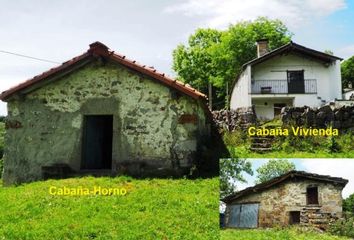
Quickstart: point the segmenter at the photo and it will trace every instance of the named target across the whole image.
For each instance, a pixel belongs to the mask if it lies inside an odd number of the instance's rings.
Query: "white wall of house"
[[[293,98],[252,98],[252,103],[255,107],[257,118],[262,120],[273,119],[275,115],[274,114],[274,105],[277,104],[284,104],[287,106],[292,106],[293,104]]]
[[[235,109],[243,107],[251,107],[251,98],[249,94],[251,90],[250,88],[251,80],[250,75],[251,77],[251,68],[249,65],[241,74],[233,89],[231,96],[230,107],[231,109]]]
[[[335,99],[341,99],[341,91],[340,61],[338,60],[327,66],[317,60],[308,58],[309,57],[292,54],[277,56],[265,62],[259,64],[252,67],[252,81],[263,80],[287,80],[287,70],[304,70],[304,79],[316,79],[317,90],[317,94],[316,98],[319,97],[327,102],[332,101]],[[321,101],[307,102],[308,98],[304,97],[308,94],[296,94],[294,104],[301,104],[306,100],[308,106],[316,107],[321,105]],[[304,98],[302,99],[298,99],[296,98]]]
[[[236,109],[240,107],[251,106],[255,102],[259,102],[259,98],[267,98],[272,103],[278,103],[280,98],[293,98],[293,106],[302,106],[306,105],[312,107],[319,107],[328,102],[338,99],[342,99],[341,79],[340,70],[340,62],[339,60],[327,65],[315,59],[310,58],[306,56],[291,53],[286,55],[280,55],[252,67],[248,66],[237,82],[233,91],[231,101],[231,109]],[[315,90],[314,92],[301,94],[287,94],[287,71],[295,71],[297,70],[304,70],[304,79],[311,81],[310,88]],[[284,94],[250,94],[253,86],[261,85],[261,80],[284,80],[282,88],[286,90]],[[272,112],[274,112],[273,105],[269,103],[268,107],[256,108],[257,116],[265,118],[273,118]]]

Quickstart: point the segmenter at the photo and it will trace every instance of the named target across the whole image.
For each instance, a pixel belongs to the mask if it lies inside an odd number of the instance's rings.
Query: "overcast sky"
[[[317,174],[325,175],[329,175],[333,177],[340,177],[349,180],[348,184],[346,186],[343,190],[342,194],[344,198],[347,198],[349,195],[354,193],[354,176],[353,171],[354,167],[354,163],[353,159],[288,159],[296,165],[296,170],[304,171]],[[244,176],[248,183],[242,184],[237,183],[239,191],[247,187],[254,186],[257,174],[256,169],[267,162],[267,159],[250,159],[254,173],[253,177],[245,173]]]
[[[347,1],[343,0],[254,0],[250,1],[238,0],[152,0],[138,1],[78,0],[74,1],[32,0],[1,0],[0,17],[0,50],[13,52],[51,60],[57,62],[63,62],[87,50],[89,44],[95,41],[101,41],[114,50],[147,65],[151,65],[168,74],[173,75],[171,68],[171,53],[178,43],[185,43],[188,37],[197,27],[210,27],[223,29],[231,23],[235,23],[240,20],[252,20],[259,16],[264,16],[281,19],[295,35],[294,41],[318,50],[330,49],[337,55],[344,58],[354,55],[354,0]],[[57,65],[0,53],[0,92],[4,90]],[[0,103],[0,115],[6,114],[5,104]]]

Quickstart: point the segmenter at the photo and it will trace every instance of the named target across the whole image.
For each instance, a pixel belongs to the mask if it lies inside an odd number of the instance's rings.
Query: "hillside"
[[[104,177],[100,178],[86,177],[77,179],[53,180],[37,182],[14,187],[0,187],[0,239],[8,239],[12,240],[21,239],[145,239],[219,239],[218,213],[219,203],[219,189],[218,178],[199,180],[189,180],[185,179],[175,180],[164,179],[138,180],[127,177],[108,178]],[[81,187],[92,188],[99,185],[103,188],[118,187],[127,189],[127,194],[123,196],[112,195],[108,196],[97,195],[83,196],[61,196],[48,194],[50,186],[59,187]]]
[[[263,240],[267,239],[278,240],[285,240],[283,239],[290,240],[349,240],[349,238],[335,236],[323,233],[316,232],[308,229],[302,228],[293,228],[279,229],[273,228],[275,229],[259,229],[251,230],[247,229],[243,230],[234,230],[230,229],[221,231],[221,240]]]

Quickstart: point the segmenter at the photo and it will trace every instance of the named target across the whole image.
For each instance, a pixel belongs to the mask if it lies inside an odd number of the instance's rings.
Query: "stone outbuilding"
[[[346,179],[309,173],[301,171],[290,171],[290,172],[260,184],[245,189],[225,197],[222,201],[226,203],[225,220],[226,227],[233,228],[249,228],[266,227],[285,226],[295,224],[299,224],[307,226],[313,226],[325,230],[330,222],[339,218],[342,216],[342,190],[348,182]]]
[[[149,176],[180,176],[201,165],[212,166],[203,156],[211,144],[211,114],[206,104],[206,96],[190,86],[171,78],[151,67],[136,62],[116,53],[100,42],[91,43],[87,52],[2,93],[0,99],[7,102],[8,112],[6,127],[3,184],[21,183],[69,173],[86,174],[127,174],[140,177]],[[204,162],[196,161],[203,158]]]

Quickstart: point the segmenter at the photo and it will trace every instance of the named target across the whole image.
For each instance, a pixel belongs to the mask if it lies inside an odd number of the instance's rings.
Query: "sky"
[[[343,190],[342,195],[345,198],[354,193],[354,176],[353,171],[354,167],[354,163],[353,159],[287,159],[296,165],[296,170],[309,172],[312,173],[324,175],[329,175],[333,177],[340,177],[349,180],[348,184],[347,184]],[[252,164],[253,176],[247,174],[243,174],[247,182],[241,184],[237,183],[238,190],[241,190],[247,187],[254,186],[257,175],[256,169],[263,165],[263,164],[267,163],[268,159],[249,159]]]
[[[170,75],[175,75],[171,69],[172,61],[172,51],[180,43],[186,43],[188,36],[198,28],[209,28],[224,29],[231,24],[241,20],[252,20],[260,16],[265,16],[273,19],[277,18],[283,21],[294,34],[293,40],[298,43],[317,50],[332,50],[334,54],[346,59],[354,54],[354,0],[254,0],[250,1],[238,0],[136,0],[132,1],[114,0],[79,0],[73,1],[63,0],[59,1],[47,0],[1,0],[0,17],[0,51],[7,51],[50,60],[56,62],[63,62],[86,51],[89,44],[95,41],[101,41],[113,50]],[[0,52],[0,92],[9,88],[57,65],[52,63],[38,61],[11,55]],[[6,107],[5,103],[0,103],[0,115],[6,115]]]

